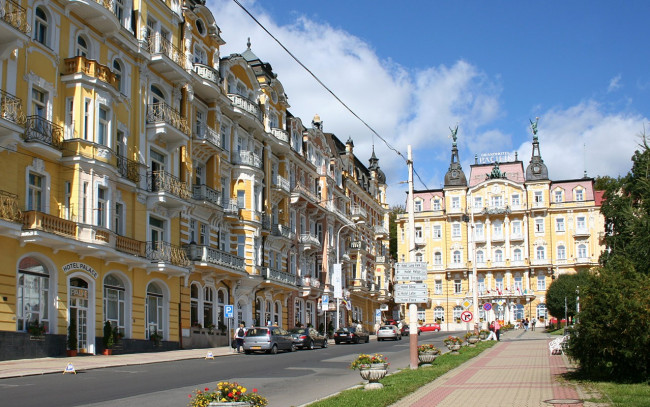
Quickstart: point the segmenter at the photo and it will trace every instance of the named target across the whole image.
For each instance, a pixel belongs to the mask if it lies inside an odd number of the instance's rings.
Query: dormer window
[[[414,211],[417,212],[421,212],[422,210],[422,201],[420,200],[416,200],[414,203]]]
[[[575,200],[578,201],[584,201],[584,194],[582,189],[577,189],[575,192]]]
[[[196,23],[195,23],[198,33],[202,36],[204,36],[206,32],[205,25],[203,21],[201,19],[197,19]]]

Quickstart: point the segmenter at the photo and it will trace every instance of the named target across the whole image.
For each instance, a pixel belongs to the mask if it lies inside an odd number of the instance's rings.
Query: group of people
[[[499,322],[500,321],[492,321],[488,326],[488,328],[490,332],[486,340],[493,340],[500,341],[501,326]]]
[[[537,319],[533,317],[529,322],[529,318],[525,318],[517,325],[517,329],[521,327],[526,331],[530,328],[533,332],[535,330],[536,320]]]

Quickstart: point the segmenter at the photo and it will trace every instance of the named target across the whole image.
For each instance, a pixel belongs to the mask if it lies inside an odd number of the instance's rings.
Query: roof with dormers
[[[583,178],[585,179],[572,180],[568,180],[552,181],[550,188],[551,193],[559,188],[564,191],[565,201],[568,202],[573,201],[573,191],[577,188],[582,187],[585,193],[583,200],[587,201],[591,201],[595,200],[593,185],[593,178]]]

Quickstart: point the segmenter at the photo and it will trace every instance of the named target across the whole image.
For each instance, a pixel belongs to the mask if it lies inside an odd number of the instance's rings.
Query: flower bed
[[[190,399],[189,407],[202,407],[207,406],[211,403],[247,403],[253,407],[262,407],[268,405],[268,400],[257,393],[255,388],[250,392],[244,387],[234,382],[218,382],[213,392],[209,388],[205,388],[204,391],[198,390],[188,396]]]
[[[387,365],[389,364],[386,357],[381,354],[376,353],[373,355],[361,354],[348,366],[352,369],[360,370],[370,365],[377,364],[383,364]]]

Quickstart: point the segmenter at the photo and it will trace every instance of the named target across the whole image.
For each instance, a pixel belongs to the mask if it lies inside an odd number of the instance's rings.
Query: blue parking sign
[[[233,318],[234,314],[234,309],[233,305],[224,305],[224,314],[225,318]]]

